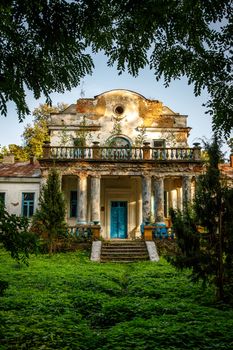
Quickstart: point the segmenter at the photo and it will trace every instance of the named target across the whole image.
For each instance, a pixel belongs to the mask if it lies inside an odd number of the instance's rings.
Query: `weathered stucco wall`
[[[51,115],[50,133],[52,145],[73,145],[73,139],[81,137],[85,134],[86,144],[91,145],[93,141],[99,141],[101,146],[108,145],[109,140],[116,135],[127,136],[130,140],[132,145],[138,145],[139,140],[149,141],[153,147],[153,140],[162,139],[166,139],[166,147],[187,147],[187,139],[189,131],[186,124],[186,117],[175,113],[170,109],[157,100],[149,100],[134,92],[125,90],[113,90],[99,95],[92,99],[78,99],[76,106],[76,113],[65,113]]]
[[[34,204],[34,209],[36,210],[38,203],[40,187],[40,179],[36,182],[34,184],[32,179],[27,179],[27,182],[23,179],[11,179],[11,182],[4,179],[5,180],[0,180],[0,192],[4,192],[5,194],[5,206],[8,212],[11,214],[21,215],[22,213],[22,193],[26,192],[30,192],[35,193]]]

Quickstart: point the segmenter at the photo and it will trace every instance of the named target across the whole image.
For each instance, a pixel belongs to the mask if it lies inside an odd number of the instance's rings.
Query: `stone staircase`
[[[120,240],[118,241],[108,241],[102,242],[101,253],[100,258],[100,262],[125,262],[125,263],[141,261],[149,260],[149,257],[145,241],[134,241]]]

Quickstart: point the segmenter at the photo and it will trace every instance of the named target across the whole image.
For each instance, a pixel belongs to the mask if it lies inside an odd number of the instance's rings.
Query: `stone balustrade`
[[[72,160],[83,160],[90,161],[88,160],[105,161],[162,161],[197,161],[201,159],[201,149],[196,147],[192,148],[153,148],[148,146],[138,147],[132,147],[128,148],[122,147],[102,147],[95,145],[91,147],[83,147],[61,146],[50,146],[50,144],[46,144],[43,148],[43,159]]]

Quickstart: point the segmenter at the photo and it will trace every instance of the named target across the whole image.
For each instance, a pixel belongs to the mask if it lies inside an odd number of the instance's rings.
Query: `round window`
[[[119,115],[123,114],[124,110],[123,106],[119,105],[117,107],[116,105],[114,112]]]

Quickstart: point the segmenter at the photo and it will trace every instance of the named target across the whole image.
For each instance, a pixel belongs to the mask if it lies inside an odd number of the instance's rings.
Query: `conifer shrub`
[[[185,207],[183,212],[171,210],[172,225],[176,235],[179,251],[177,255],[169,260],[180,270],[187,268],[191,270],[191,277],[194,282],[202,280],[204,285],[211,284],[215,286],[217,300],[233,301],[233,205],[233,188],[228,187],[226,181],[220,171],[219,166],[221,160],[220,143],[215,137],[211,144],[206,143],[205,146],[208,156],[205,173],[199,176],[197,181],[195,197],[193,205]],[[200,227],[203,229],[200,233]]]
[[[63,194],[60,187],[60,180],[58,171],[56,169],[52,168],[49,173],[48,178],[46,184],[42,188],[39,199],[39,207],[36,211],[33,217],[31,230],[35,233],[40,237],[42,241],[42,245],[43,249],[48,251],[51,254],[59,249],[59,241],[62,239],[66,239],[67,229],[67,225],[65,219],[65,202]]]

